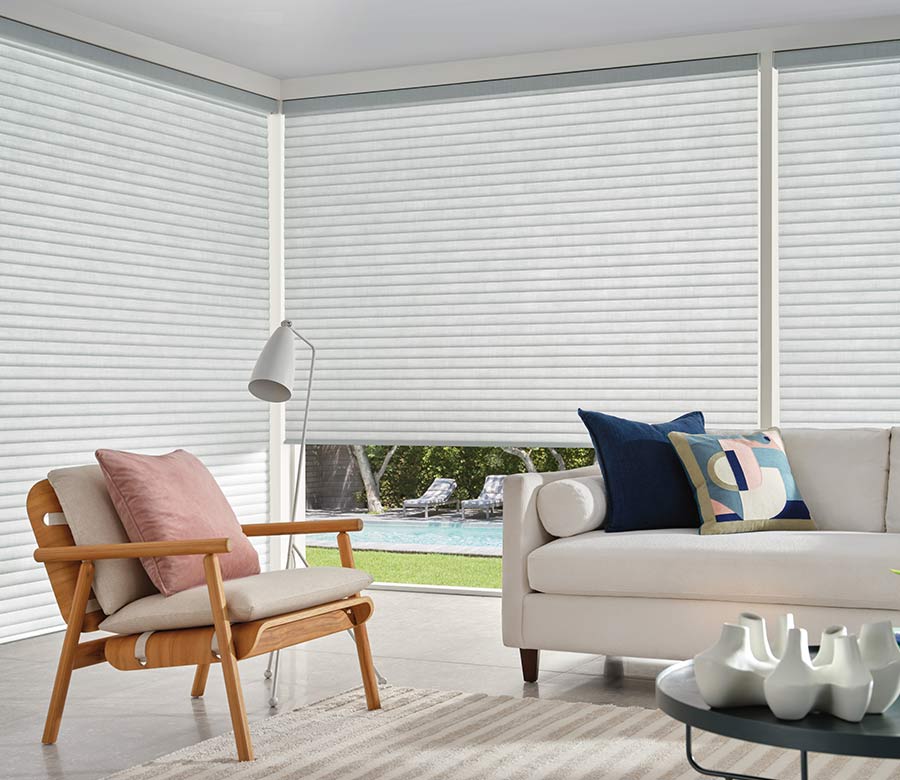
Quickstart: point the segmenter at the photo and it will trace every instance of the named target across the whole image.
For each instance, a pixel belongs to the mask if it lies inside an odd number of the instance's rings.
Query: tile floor
[[[193,672],[192,667],[124,673],[102,665],[75,671],[58,744],[42,747],[40,737],[62,635],[55,634],[0,646],[0,778],[20,780],[94,780],[231,729],[219,669],[213,669],[204,699],[192,700],[189,694]],[[394,685],[653,707],[653,677],[665,665],[651,662],[607,662],[601,657],[564,653],[543,653],[540,683],[528,686],[521,681],[517,651],[503,647],[500,639],[500,598],[375,591],[376,611],[369,628],[377,668]],[[280,710],[292,709],[360,685],[355,649],[351,639],[342,633],[288,650],[282,655]],[[263,679],[266,657],[246,660],[240,666],[250,720],[270,717],[268,683]]]

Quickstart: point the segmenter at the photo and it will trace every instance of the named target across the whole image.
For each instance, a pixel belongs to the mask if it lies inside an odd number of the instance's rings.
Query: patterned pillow
[[[722,534],[766,530],[815,530],[815,525],[795,483],[780,434],[776,428],[742,435],[689,434],[671,431],[668,435],[692,484],[702,519],[701,534]]]

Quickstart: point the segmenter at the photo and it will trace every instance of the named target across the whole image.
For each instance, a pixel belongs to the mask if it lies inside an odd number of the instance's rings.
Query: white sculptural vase
[[[748,628],[749,634],[750,649],[756,660],[765,665],[773,667],[777,663],[777,659],[772,650],[768,639],[766,623],[761,616],[748,612],[743,612],[739,617],[739,624]]]
[[[764,692],[766,702],[777,718],[794,720],[803,718],[811,711],[818,698],[818,690],[815,678],[815,672],[810,659],[806,629],[789,628],[783,654],[774,670],[764,680]]]
[[[786,613],[778,617],[771,632],[770,641],[771,648],[773,655],[777,658],[781,658],[785,651],[789,629],[794,628],[794,617],[792,613]]]
[[[860,631],[859,646],[862,658],[870,672],[874,682],[872,698],[868,708],[868,713],[884,713],[900,695],[900,648],[897,643],[893,628],[889,621],[865,624]]]
[[[832,663],[834,655],[834,642],[837,636],[847,636],[847,631],[846,626],[836,625],[829,627],[823,631],[820,640],[820,644],[818,652],[813,660],[813,667],[820,667]]]
[[[724,624],[718,642],[694,658],[695,678],[702,697],[711,706],[721,708],[767,704],[778,718],[793,720],[803,718],[812,711],[822,711],[851,722],[858,722],[868,713],[884,713],[900,696],[900,652],[890,622],[871,623],[863,626],[858,640],[843,626],[832,626],[823,631],[815,660],[810,659],[807,632],[794,626],[792,614],[781,616],[768,636],[764,619],[752,613],[741,613],[738,624]]]
[[[815,679],[819,692],[814,708],[851,722],[858,722],[865,715],[872,696],[873,679],[861,656],[856,636],[835,636],[833,663],[815,669]]]
[[[765,704],[763,681],[773,665],[764,665],[755,658],[751,649],[750,630],[745,626],[725,623],[722,628],[720,639],[715,645],[694,658],[695,677],[702,697],[710,706],[722,708]]]

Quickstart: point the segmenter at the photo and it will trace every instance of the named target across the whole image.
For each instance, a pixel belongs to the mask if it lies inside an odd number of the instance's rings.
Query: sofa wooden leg
[[[204,695],[206,685],[210,668],[210,664],[199,664],[196,668],[195,674],[191,691],[191,696],[196,698]]]
[[[536,649],[524,649],[520,648],[520,657],[524,682],[533,683],[537,681],[539,673],[540,651]]]

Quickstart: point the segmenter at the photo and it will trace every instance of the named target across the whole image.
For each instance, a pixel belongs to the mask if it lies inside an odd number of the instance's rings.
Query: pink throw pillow
[[[111,450],[98,450],[95,454],[104,476],[108,492],[131,542],[150,542],[229,537],[232,543],[232,552],[219,556],[223,578],[229,579],[260,573],[258,554],[241,527],[230,505],[213,477],[199,459],[184,450],[178,450],[164,455],[154,456]],[[141,558],[141,562],[154,585],[165,597],[206,582],[201,555]]]

